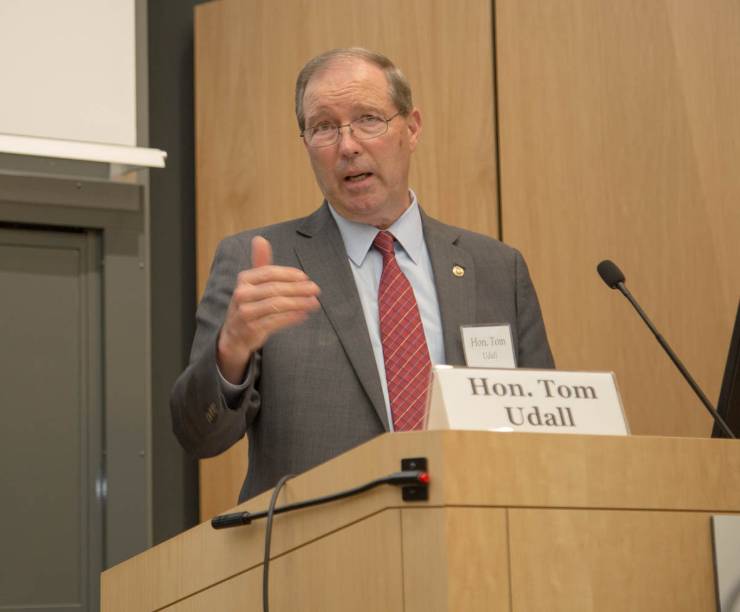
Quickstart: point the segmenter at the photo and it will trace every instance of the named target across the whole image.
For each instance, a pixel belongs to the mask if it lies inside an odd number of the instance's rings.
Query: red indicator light
[[[427,485],[430,481],[430,477],[428,473],[426,472],[422,472],[418,477],[418,481],[423,484]]]

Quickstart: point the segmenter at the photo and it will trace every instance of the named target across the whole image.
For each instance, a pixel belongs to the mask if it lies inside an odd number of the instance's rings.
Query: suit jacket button
[[[217,420],[218,416],[217,410],[215,404],[211,403],[208,407],[205,416],[208,423],[213,424]]]

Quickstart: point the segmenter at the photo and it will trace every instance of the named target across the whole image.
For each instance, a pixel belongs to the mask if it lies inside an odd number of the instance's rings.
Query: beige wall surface
[[[704,409],[626,301],[604,285],[595,272],[596,263],[608,257],[617,262],[626,274],[627,284],[712,400],[716,401],[740,289],[740,172],[737,168],[740,151],[740,5],[733,0],[623,1],[565,0],[561,2],[502,0],[496,1],[496,31],[503,238],[525,251],[540,296],[553,348],[560,369],[615,370],[633,433],[667,435],[707,435],[711,426]]]
[[[498,237],[498,217],[494,121],[494,100],[491,4],[483,0],[466,0],[463,11],[458,3],[441,0],[380,0],[370,3],[359,0],[325,0],[313,3],[296,0],[223,0],[197,6],[196,15],[197,266],[199,294],[203,289],[216,245],[225,235],[308,214],[322,203],[297,128],[293,107],[293,89],[297,73],[309,58],[332,47],[363,46],[383,52],[398,64],[410,80],[424,122],[421,143],[412,161],[411,185],[425,211],[445,221]],[[245,470],[245,449],[243,441],[223,456],[201,463],[201,514],[205,518],[234,505]]]

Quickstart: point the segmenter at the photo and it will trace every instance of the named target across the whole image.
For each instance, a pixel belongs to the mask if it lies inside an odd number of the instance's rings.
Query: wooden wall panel
[[[498,0],[495,4],[503,238],[525,251],[538,290],[559,368],[615,370],[634,434],[707,435],[711,424],[702,407],[624,298],[606,288],[594,270],[598,261],[611,257],[625,270],[626,282],[711,398],[716,401],[740,287],[740,113],[740,5],[733,0],[682,1],[540,0]]]
[[[423,119],[422,141],[412,164],[411,184],[425,210],[441,220],[498,236],[493,87],[492,15],[490,1],[466,0],[464,7],[447,0],[380,0],[370,3],[359,0],[323,0],[319,3],[296,0],[223,0],[197,6],[196,21],[197,264],[199,294],[203,288],[214,251],[220,238],[240,230],[308,214],[320,204],[321,200],[301,141],[293,112],[293,87],[298,71],[309,58],[332,47],[360,45],[379,50],[395,60],[410,79]],[[201,465],[201,511],[204,518],[234,505],[244,472],[244,443],[226,454]]]

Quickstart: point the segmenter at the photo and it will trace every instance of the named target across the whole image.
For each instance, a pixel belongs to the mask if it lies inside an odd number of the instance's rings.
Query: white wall
[[[136,55],[135,0],[0,0],[0,133],[129,145],[136,145],[137,126],[136,113]]]

